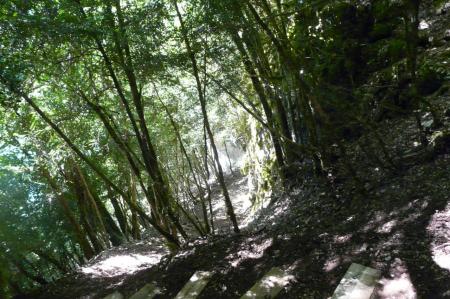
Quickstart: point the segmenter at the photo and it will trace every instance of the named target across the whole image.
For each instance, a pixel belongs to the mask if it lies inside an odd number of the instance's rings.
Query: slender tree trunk
[[[98,203],[94,197],[92,193],[91,189],[88,184],[83,173],[76,162],[73,160],[74,169],[76,177],[76,181],[80,184],[80,189],[82,190],[83,196],[86,201],[87,207],[89,207],[89,212],[94,212],[93,222],[96,228],[95,230],[101,235],[106,247],[110,247],[111,244],[109,242],[108,233],[100,211]]]
[[[61,192],[60,188],[56,182],[50,175],[46,169],[41,169],[41,172],[45,178],[46,178],[56,195],[57,199],[61,206],[65,215],[69,221],[74,232],[77,240],[85,256],[88,260],[92,258],[95,254],[94,250],[89,243],[85,233],[73,214],[71,210],[67,201]]]
[[[67,266],[69,265],[61,262],[61,261],[54,257],[50,254],[47,253],[43,250],[38,249],[34,249],[33,252],[39,256],[41,258],[45,260],[54,266],[59,270],[61,274],[64,274],[70,271],[70,268]]]
[[[205,195],[200,183],[197,177],[197,175],[193,167],[191,159],[188,154],[180,133],[178,126],[175,121],[166,105],[165,105],[160,98],[160,103],[162,104],[165,111],[168,116],[175,133],[180,145],[180,148],[188,164],[189,169],[192,175],[197,189],[199,194],[200,202],[202,209],[204,221],[204,225],[207,232],[210,232],[210,229],[208,221],[208,217],[206,207],[204,200],[205,200]]]
[[[230,174],[233,174],[232,164],[228,150],[227,145],[225,140],[223,143],[226,155],[227,155],[228,162],[229,164]]]
[[[236,32],[231,32],[233,40],[237,47],[237,48],[241,55],[244,67],[250,78],[252,82],[254,89],[258,96],[263,107],[264,112],[267,120],[268,126],[272,129],[268,132],[270,133],[274,148],[278,166],[281,169],[284,165],[284,158],[280,140],[272,131],[276,131],[276,128],[272,110],[267,99],[264,89],[260,81],[253,65],[246,50],[240,37]]]
[[[215,159],[218,172],[218,176],[219,184],[221,185],[223,193],[228,216],[233,226],[234,232],[239,233],[240,232],[233,206],[227,189],[221,164],[219,160],[218,152],[215,144],[214,139],[213,133],[209,123],[206,107],[206,103],[201,83],[196,59],[191,47],[188,37],[186,28],[177,4],[176,1],[173,1],[177,14],[180,24],[183,37],[192,65],[195,79],[196,79],[197,89],[201,107],[204,123],[206,130]]]
[[[109,190],[108,191],[108,195],[112,204],[116,218],[118,221],[121,230],[123,235],[124,235],[127,240],[129,239],[130,230],[128,224],[126,215],[119,202],[115,195]]]
[[[112,63],[99,37],[93,34],[93,37],[100,52],[117,91],[120,99],[125,108],[128,117],[131,123],[137,139],[142,155],[146,169],[152,179],[152,184],[150,189],[153,189],[154,199],[160,202],[153,206],[160,206],[161,210],[153,213],[154,216],[160,214],[168,217],[174,224],[183,237],[188,238],[170,205],[170,193],[165,183],[159,167],[155,151],[151,142],[145,119],[141,93],[139,90],[134,71],[130,49],[121,8],[120,1],[114,1],[113,4],[116,10],[116,16],[113,16],[111,3],[108,3],[106,12],[112,27],[118,29],[113,32],[116,48],[116,52],[121,67],[127,78],[127,82],[130,88],[132,101],[137,115],[137,121],[134,116],[121,84],[117,76]],[[178,247],[179,242],[175,233],[170,231],[172,226],[160,226],[167,221],[161,221],[150,219],[139,207],[135,206],[136,212],[145,218],[162,234],[171,242]],[[87,17],[83,7],[79,6],[80,11],[85,18]],[[126,199],[128,204],[132,204],[129,199]],[[115,22],[116,18],[118,21],[118,28]],[[121,195],[125,198],[123,191]],[[159,213],[160,211],[165,213]]]
[[[133,210],[131,220],[131,231],[134,239],[139,240],[141,239],[141,234],[139,225],[138,220],[138,216]],[[132,174],[130,176],[130,197],[133,202],[137,203],[137,199],[136,184]]]
[[[215,230],[214,221],[214,217],[212,205],[212,200],[211,195],[212,193],[211,188],[208,182],[209,178],[209,173],[206,169],[203,169],[201,165],[203,159],[199,158],[199,156],[198,158],[194,150],[194,157],[197,162],[194,166],[196,169],[197,173],[199,173],[205,185],[206,191],[206,197],[208,204],[210,216],[210,225],[212,234],[214,234]],[[205,168],[208,166],[206,164]]]
[[[16,267],[22,275],[23,275],[27,278],[43,286],[48,284],[48,282],[41,274],[37,273],[33,273],[29,270],[24,267],[21,263],[13,258],[12,257],[12,262]],[[27,259],[23,258],[23,262],[24,261]]]

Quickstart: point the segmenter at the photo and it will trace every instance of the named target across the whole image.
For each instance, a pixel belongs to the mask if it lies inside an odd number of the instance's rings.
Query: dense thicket
[[[421,43],[426,42],[418,31],[420,10],[431,4],[417,0],[334,1],[316,0],[199,0],[191,1],[49,0],[29,1],[13,0],[0,3],[0,250],[0,289],[10,293],[18,293],[37,284],[45,284],[74,269],[106,248],[139,239],[144,230],[153,230],[165,238],[169,247],[175,251],[186,239],[215,233],[211,204],[211,178],[216,177],[221,188],[230,225],[236,233],[239,228],[224,178],[227,167],[219,156],[228,143],[249,151],[246,171],[265,180],[258,185],[261,192],[276,180],[285,183],[305,175],[331,176],[336,159],[347,161],[345,141],[358,139],[365,132],[373,132],[379,152],[361,141],[361,146],[378,166],[399,172],[403,163],[384,147],[383,138],[377,131],[377,121],[397,115],[416,114],[417,132],[423,147],[427,146],[426,130],[418,114],[419,110],[432,112],[435,127],[440,125],[439,115],[423,97],[436,90],[446,70],[434,70],[416,62]],[[346,177],[355,180],[361,194],[365,192],[350,162],[345,164]],[[366,84],[370,74],[385,69],[384,75],[370,89]],[[255,165],[254,148],[264,149],[266,156],[258,159],[262,165]]]

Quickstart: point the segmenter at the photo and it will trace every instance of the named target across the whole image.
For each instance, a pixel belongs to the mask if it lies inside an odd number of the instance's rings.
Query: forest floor
[[[329,298],[350,264],[354,262],[378,269],[383,273],[377,288],[378,298],[450,298],[450,153],[446,152],[424,161],[420,160],[397,173],[370,166],[370,162],[362,156],[355,155],[354,163],[358,163],[358,177],[363,178],[368,195],[360,195],[352,179],[318,181],[312,178],[297,182],[289,189],[273,196],[278,199],[267,208],[260,211],[255,220],[239,234],[223,234],[193,241],[175,255],[166,254],[161,242],[147,239],[139,243],[112,250],[94,260],[80,272],[62,279],[34,298],[100,298],[116,290],[130,296],[148,282],[155,281],[163,292],[156,298],[173,298],[196,270],[214,271],[214,276],[198,298],[238,298],[271,268],[275,266],[288,270],[295,278],[277,298]],[[408,117],[384,121],[381,129],[389,146],[404,152],[418,144],[414,120]],[[242,177],[236,176],[229,181],[234,198],[245,198],[245,182]],[[433,99],[442,112],[449,108],[450,92],[448,87]],[[450,117],[446,117],[442,130],[450,130]],[[242,214],[246,209],[238,209]]]
[[[94,258],[73,274],[69,275],[46,287],[42,293],[37,292],[25,298],[59,299],[88,298],[101,298],[124,285],[129,285],[131,281],[134,288],[140,288],[142,282],[148,278],[142,280],[138,277],[146,277],[149,269],[158,264],[163,257],[170,257],[169,251],[165,245],[164,240],[154,232],[145,232],[141,241],[122,245],[106,250]],[[240,224],[246,223],[246,217],[251,206],[246,178],[237,170],[225,177],[230,196],[233,200],[233,204],[237,218]],[[214,217],[215,231],[219,234],[228,234],[232,232],[232,227],[227,217],[220,186],[216,183],[211,186],[213,199],[212,206]],[[192,234],[196,232],[192,229]]]
[[[399,157],[413,156],[400,170],[392,171],[375,165],[363,152],[356,141],[347,144],[356,173],[357,181],[346,174],[339,162],[327,178],[320,179],[309,178],[299,171],[290,188],[274,192],[272,204],[258,213],[254,221],[244,228],[241,234],[229,233],[226,218],[217,195],[214,208],[217,213],[220,234],[188,243],[175,256],[167,253],[161,240],[150,236],[141,242],[112,249],[99,256],[78,272],[53,283],[42,292],[25,298],[55,299],[76,298],[100,298],[116,290],[128,297],[147,283],[154,280],[163,292],[156,298],[173,298],[196,270],[213,271],[214,275],[198,298],[238,298],[271,268],[275,266],[288,270],[295,278],[276,298],[291,298],[318,299],[329,298],[351,263],[358,263],[381,270],[382,278],[376,288],[377,298],[405,299],[422,298],[450,298],[450,142],[447,138],[442,149],[431,156],[414,155],[420,150],[414,116],[399,116],[380,122],[378,131],[382,136],[390,153],[395,153],[394,162]],[[449,66],[450,42],[445,36],[449,21],[447,14],[428,21],[428,25],[434,33],[435,40],[422,51],[422,56],[439,65]],[[435,137],[450,130],[450,88],[448,80],[438,90],[427,98],[442,115],[444,124],[439,128],[432,127],[429,114],[422,115],[422,121],[429,129],[428,137],[432,145]],[[240,221],[249,207],[244,178],[237,175],[228,181],[236,204]],[[367,135],[368,142],[376,143],[376,137]]]

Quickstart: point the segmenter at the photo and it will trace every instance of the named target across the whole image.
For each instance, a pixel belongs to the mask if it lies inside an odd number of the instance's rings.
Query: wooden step
[[[264,277],[254,284],[254,286],[243,295],[240,299],[270,298],[274,298],[289,282],[293,277],[286,272],[277,267],[273,267],[270,271],[265,274]]]
[[[349,268],[336,289],[331,299],[371,299],[375,286],[378,281],[380,277],[380,273],[378,270],[364,266],[359,264],[353,263]]]
[[[192,276],[189,281],[185,284],[181,291],[179,292],[175,298],[176,299],[195,299],[201,292],[207,284],[209,280],[213,274],[212,272],[202,271],[196,271]]]
[[[155,283],[151,282],[153,283],[148,283],[132,296],[128,299],[151,299],[155,297],[156,295],[160,293],[160,290]]]

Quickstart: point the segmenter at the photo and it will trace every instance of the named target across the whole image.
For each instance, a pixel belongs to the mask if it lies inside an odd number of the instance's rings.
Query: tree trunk
[[[73,214],[66,199],[63,195],[58,185],[54,179],[50,176],[49,172],[45,169],[41,169],[41,172],[45,178],[46,178],[56,195],[57,199],[61,206],[65,215],[69,221],[75,233],[76,238],[85,256],[88,260],[92,258],[95,254],[94,250],[89,243],[85,233]]]
[[[242,60],[244,67],[250,78],[252,82],[254,89],[258,96],[263,107],[264,112],[266,117],[268,126],[272,129],[269,131],[273,144],[275,152],[277,163],[279,168],[282,168],[284,165],[284,158],[280,140],[272,131],[276,131],[276,128],[272,110],[267,99],[264,89],[260,81],[253,65],[241,39],[236,32],[231,32],[233,40],[237,48],[241,55]]]
[[[175,7],[180,24],[183,37],[187,50],[189,56],[191,61],[195,79],[196,81],[198,95],[200,102],[204,123],[206,130],[215,159],[218,172],[218,176],[219,184],[221,185],[224,197],[225,204],[227,209],[227,213],[233,226],[233,228],[236,233],[240,232],[233,206],[227,189],[221,164],[219,160],[218,152],[214,141],[214,137],[209,122],[206,107],[206,103],[201,83],[196,59],[191,47],[188,37],[186,28],[177,4],[175,0],[173,2]]]

